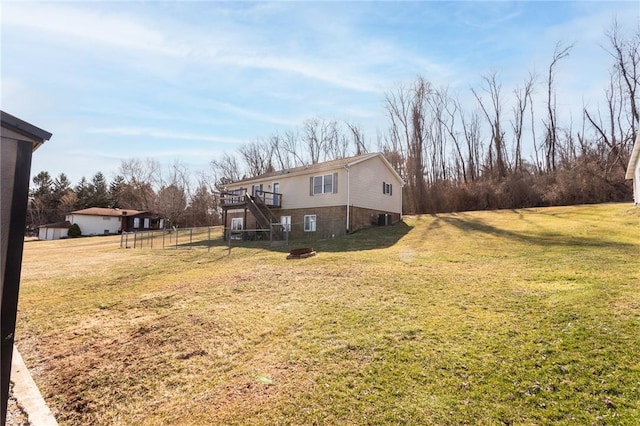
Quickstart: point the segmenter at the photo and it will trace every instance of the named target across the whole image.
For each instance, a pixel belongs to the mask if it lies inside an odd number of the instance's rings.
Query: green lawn
[[[318,256],[302,260],[285,260],[287,248],[235,247],[229,253],[222,244],[207,250],[119,249],[119,238],[105,237],[26,243],[16,343],[61,424],[547,424],[640,424],[640,210],[629,204],[601,205],[405,217],[405,223],[314,243]]]

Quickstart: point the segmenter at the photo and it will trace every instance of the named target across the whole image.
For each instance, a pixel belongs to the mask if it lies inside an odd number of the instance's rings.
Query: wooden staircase
[[[251,196],[247,193],[245,193],[245,201],[246,205],[255,218],[258,226],[263,229],[273,229],[273,239],[282,239],[283,235],[283,228],[278,219],[264,202],[264,201],[259,195]],[[276,224],[280,226],[271,226]]]

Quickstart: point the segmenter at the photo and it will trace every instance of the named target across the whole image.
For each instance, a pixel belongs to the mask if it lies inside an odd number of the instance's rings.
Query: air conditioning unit
[[[382,213],[378,215],[378,223],[377,221],[378,226],[387,226],[391,224],[391,215],[386,213]]]

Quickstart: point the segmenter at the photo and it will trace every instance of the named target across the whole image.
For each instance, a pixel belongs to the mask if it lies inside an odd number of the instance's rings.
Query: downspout
[[[347,194],[346,213],[346,233],[348,234],[350,230],[350,179],[349,166],[348,164],[344,166],[347,174]]]

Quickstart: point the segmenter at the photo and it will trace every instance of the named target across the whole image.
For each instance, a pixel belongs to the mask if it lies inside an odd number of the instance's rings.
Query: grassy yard
[[[61,424],[502,424],[640,424],[640,211],[629,204],[601,205],[405,217],[405,223],[313,244],[319,255],[303,260],[285,260],[287,248],[234,247],[229,255],[223,245],[207,250],[119,249],[119,238],[105,237],[26,243],[16,343]]]

